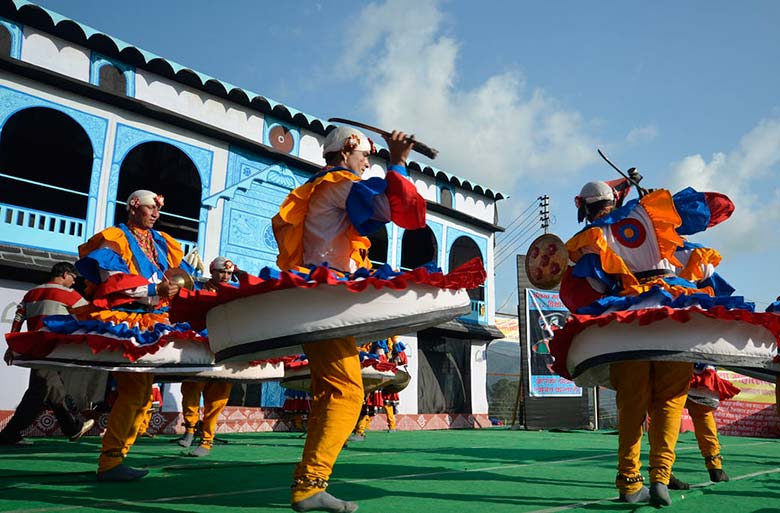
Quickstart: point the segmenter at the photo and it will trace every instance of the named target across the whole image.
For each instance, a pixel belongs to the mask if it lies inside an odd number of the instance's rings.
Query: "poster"
[[[569,313],[559,297],[558,292],[526,289],[526,336],[529,376],[529,392],[531,397],[582,397],[582,389],[571,381],[554,374],[551,368],[554,359],[550,353],[548,344],[551,337],[551,330],[553,326],[562,327]]]

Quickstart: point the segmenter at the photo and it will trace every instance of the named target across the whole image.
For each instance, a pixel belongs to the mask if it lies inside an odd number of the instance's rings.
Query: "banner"
[[[569,313],[561,301],[557,292],[526,289],[526,339],[529,374],[529,394],[533,397],[582,397],[582,389],[572,382],[553,373],[551,369],[553,358],[550,353],[548,343],[552,336],[552,326],[562,327]]]

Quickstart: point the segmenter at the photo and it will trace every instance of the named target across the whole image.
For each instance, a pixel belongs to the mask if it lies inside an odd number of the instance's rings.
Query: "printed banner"
[[[529,392],[531,397],[577,397],[582,396],[582,389],[571,381],[554,374],[551,369],[553,358],[549,350],[549,341],[552,336],[551,331],[553,326],[563,326],[569,313],[561,301],[557,292],[526,289],[526,341],[528,358],[529,378]]]

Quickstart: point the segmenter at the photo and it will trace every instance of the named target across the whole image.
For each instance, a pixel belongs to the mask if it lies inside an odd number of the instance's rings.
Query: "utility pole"
[[[545,235],[549,233],[549,196],[545,194],[545,195],[538,197],[539,203],[539,216],[541,227],[544,231]]]

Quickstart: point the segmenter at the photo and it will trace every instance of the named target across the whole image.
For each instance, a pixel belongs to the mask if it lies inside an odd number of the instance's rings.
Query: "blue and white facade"
[[[320,153],[327,123],[280,104],[181,67],[33,5],[17,1],[15,11],[0,19],[0,31],[7,40],[0,63],[0,154],[7,132],[23,130],[18,122],[31,109],[41,116],[57,116],[70,134],[78,131],[79,155],[91,155],[91,163],[78,168],[78,188],[24,174],[24,166],[12,170],[0,169],[2,187],[41,187],[60,192],[63,203],[74,204],[82,214],[74,215],[55,201],[33,207],[6,194],[0,205],[0,273],[0,299],[4,314],[0,328],[4,333],[10,328],[9,312],[26,289],[34,285],[8,270],[51,265],[35,259],[42,255],[75,260],[78,246],[99,230],[125,219],[116,219],[125,198],[121,195],[124,165],[136,148],[153,143],[186,164],[188,185],[183,191],[160,190],[154,182],[144,186],[171,198],[180,194],[192,196],[181,200],[194,207],[187,213],[170,212],[172,224],[183,223],[188,227],[178,238],[188,251],[196,247],[205,263],[219,255],[227,256],[249,273],[275,264],[277,250],[271,229],[271,220],[285,196],[325,164]],[[433,258],[444,271],[470,256],[482,256],[489,277],[484,287],[473,295],[473,312],[458,321],[459,330],[467,334],[470,326],[489,328],[495,324],[494,234],[501,229],[496,226],[496,203],[502,195],[430,167],[411,163],[409,177],[429,203],[428,223]],[[470,336],[470,413],[487,414],[485,349],[491,337]],[[26,385],[25,371],[11,368],[0,372],[0,382],[6,391],[0,410],[13,409]],[[388,224],[386,262],[397,268],[405,264],[404,229]],[[418,413],[415,381],[402,395],[399,413]],[[413,380],[417,369],[418,333],[405,334]],[[386,153],[379,152],[368,174],[382,176],[386,168]],[[41,12],[51,19],[50,27],[40,26]]]

